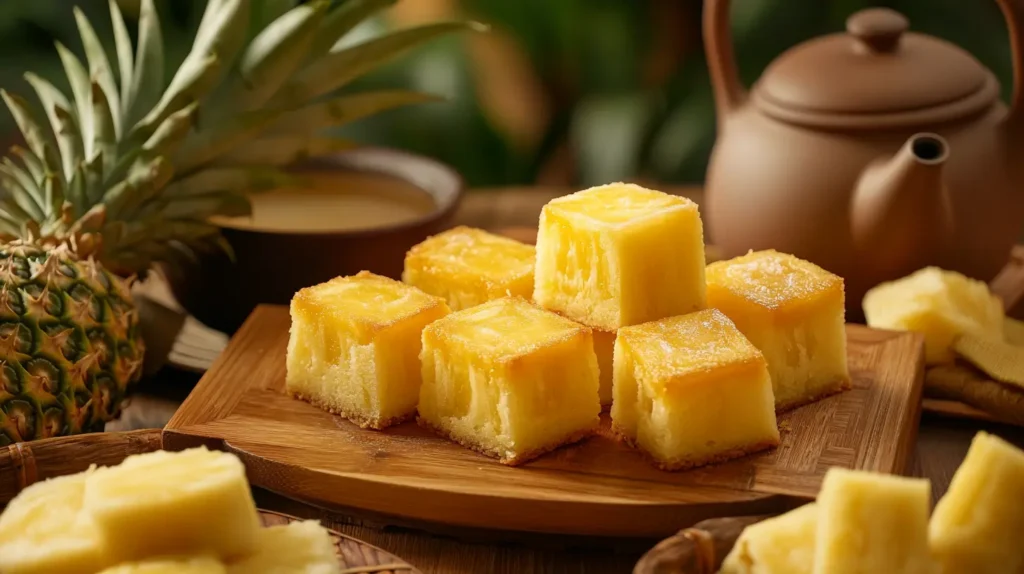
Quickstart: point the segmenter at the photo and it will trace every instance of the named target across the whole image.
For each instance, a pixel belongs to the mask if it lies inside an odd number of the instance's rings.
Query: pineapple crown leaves
[[[339,93],[349,82],[431,40],[461,30],[486,30],[476,22],[437,22],[390,33],[350,46],[340,40],[362,23],[398,0],[264,0],[208,0],[190,51],[166,85],[163,36],[153,0],[141,0],[135,47],[116,0],[109,0],[115,57],[110,60],[91,22],[77,7],[74,11],[85,59],[58,41],[56,48],[71,89],[67,95],[42,78],[28,72],[25,76],[40,105],[36,107],[19,95],[0,91],[26,142],[0,161],[0,240],[32,240],[45,245],[65,244],[84,257],[93,256],[118,273],[144,272],[155,260],[171,263],[193,258],[203,248],[229,249],[210,217],[251,213],[248,194],[289,182],[285,167],[304,158],[348,149],[353,143],[324,136],[319,132],[393,108],[436,100],[428,94],[397,90],[350,94]]]

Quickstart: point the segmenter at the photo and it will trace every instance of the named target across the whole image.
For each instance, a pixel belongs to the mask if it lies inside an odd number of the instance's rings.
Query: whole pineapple
[[[89,20],[75,9],[86,62],[58,42],[57,46],[71,89],[70,97],[31,72],[25,76],[39,98],[41,111],[19,96],[0,91],[25,139],[26,147],[15,146],[0,163],[0,366],[0,444],[98,430],[118,416],[129,385],[139,379],[144,348],[130,291],[131,281],[158,261],[172,264],[208,248],[227,248],[210,216],[249,214],[248,193],[279,186],[288,176],[280,169],[299,159],[351,147],[351,143],[320,136],[318,132],[386,109],[432,99],[427,95],[399,90],[343,95],[336,92],[356,78],[428,40],[475,24],[460,22],[436,23],[396,32],[353,45],[339,41],[347,32],[396,0],[324,0],[298,3],[294,0],[209,0],[190,52],[165,86],[162,32],[152,0],[142,0],[135,48],[115,0],[109,0],[116,51],[117,74]]]

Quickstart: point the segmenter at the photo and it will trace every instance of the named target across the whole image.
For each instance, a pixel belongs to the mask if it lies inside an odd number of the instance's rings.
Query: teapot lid
[[[787,51],[768,67],[754,90],[754,99],[760,107],[772,115],[802,123],[852,127],[889,127],[894,124],[939,121],[976,111],[991,104],[998,96],[998,85],[993,75],[969,53],[944,40],[908,31],[909,21],[898,12],[883,8],[871,8],[856,13],[847,20],[845,33],[832,34],[805,42]]]

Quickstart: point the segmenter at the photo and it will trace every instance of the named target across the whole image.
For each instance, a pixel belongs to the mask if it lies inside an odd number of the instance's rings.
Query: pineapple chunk
[[[776,422],[771,383],[763,356],[736,328],[726,316],[713,308],[694,313],[619,329],[614,348],[613,401],[611,411],[613,429],[627,441],[649,454],[661,469],[675,470],[731,459],[779,445],[780,437]]]
[[[264,528],[260,533],[258,541],[258,550],[252,555],[229,566],[228,574],[338,574],[340,568],[334,545],[328,532],[315,521],[301,521],[282,526]]]
[[[84,509],[91,517],[105,543],[107,553],[115,562],[139,560],[155,556],[211,555],[226,559],[246,554],[254,549],[260,523],[241,461],[233,455],[200,447],[176,453],[160,451],[127,457],[120,466],[99,469],[89,476],[85,486]]]
[[[101,540],[87,516],[81,514],[86,481],[93,469],[83,473],[51,479],[29,486],[9,503],[0,518],[0,572],[7,574],[92,574],[109,564],[104,555]]]
[[[211,557],[195,557],[182,559],[164,558],[159,558],[131,563],[126,563],[104,570],[99,574],[226,574],[227,570],[219,560]]]
[[[420,337],[423,327],[450,312],[444,300],[397,281],[363,271],[354,276],[337,278],[316,286],[300,290],[291,301],[292,322],[286,360],[287,369],[286,384],[288,392],[332,413],[339,414],[365,428],[381,429],[410,418],[415,414],[420,384]]]
[[[815,554],[815,536],[817,525],[817,504],[810,503],[784,514],[746,527],[724,561],[719,574],[812,574]]]
[[[453,312],[506,296],[518,296],[528,299],[532,297],[534,278],[535,250],[533,246],[477,229],[461,226],[428,238],[407,252],[402,280],[433,295],[445,298]]]
[[[844,291],[843,279],[817,266],[787,254],[766,250],[711,264],[707,268],[707,289],[708,305],[722,311],[764,355],[771,377],[777,410],[784,411],[849,388],[850,380],[847,362]]]
[[[979,432],[975,436],[964,460],[954,475],[948,490],[936,507],[929,526],[931,547],[942,564],[944,574],[964,573],[975,574],[1024,573],[1024,552],[1021,547],[1021,534],[1024,530],[1024,451],[991,434]]]
[[[539,305],[592,327],[612,331],[620,327],[692,312],[705,307],[704,252],[702,225],[697,206],[690,200],[629,184],[617,183],[589,189],[552,200],[542,209],[537,242],[534,299]]]
[[[876,328],[919,332],[925,336],[926,361],[930,364],[953,362],[955,356],[951,348],[957,336],[969,333],[974,335],[1002,340],[1004,314],[1000,300],[990,292],[986,284],[955,272],[929,267],[895,281],[881,284],[868,291],[863,300],[863,307],[868,325]]]
[[[581,439],[595,431],[599,421],[599,372],[590,329],[550,312],[537,308],[521,298],[502,298],[450,315],[424,328],[422,357],[423,379],[419,408],[421,423],[467,447],[497,458],[504,464],[519,464],[562,445]]]
[[[935,566],[928,549],[927,531],[930,502],[930,482],[926,479],[908,478],[832,467],[826,474],[816,502],[819,508],[814,574],[873,574],[877,573],[930,574]]]
[[[594,348],[598,363],[600,374],[599,396],[602,407],[609,407],[612,403],[613,360],[614,346],[616,335],[616,331],[606,331],[598,329],[593,329]]]

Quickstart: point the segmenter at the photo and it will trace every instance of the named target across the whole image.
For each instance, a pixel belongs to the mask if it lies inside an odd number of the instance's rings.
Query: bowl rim
[[[356,148],[305,160],[289,168],[292,172],[313,171],[326,169],[340,171],[358,171],[383,175],[399,179],[420,189],[431,196],[436,207],[430,212],[402,222],[361,229],[330,231],[305,231],[255,228],[227,225],[222,222],[211,221],[224,233],[251,235],[267,235],[283,238],[305,239],[314,238],[370,238],[412,230],[438,222],[452,215],[458,207],[466,188],[465,180],[461,174],[449,165],[429,157],[398,149],[376,146],[361,146]],[[409,176],[418,170],[430,170],[435,176],[430,186]]]

